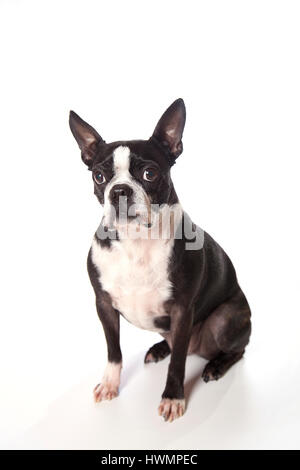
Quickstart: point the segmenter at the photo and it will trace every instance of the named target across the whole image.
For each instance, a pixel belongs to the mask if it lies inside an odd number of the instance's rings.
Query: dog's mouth
[[[149,222],[144,215],[138,212],[134,215],[131,214],[127,212],[121,212],[118,214],[116,214],[116,219],[115,219],[118,226],[125,226],[131,223],[136,223],[143,226],[144,227],[151,228],[152,224],[150,220]]]
[[[117,227],[125,227],[129,225],[134,223],[143,227],[151,228],[152,224],[151,220],[151,216],[148,210],[148,207],[143,204],[137,205],[136,203],[128,202],[126,198],[122,199],[123,200],[118,201],[118,204],[111,204],[109,209],[106,213],[105,219],[106,225],[110,230],[110,228],[114,229]]]
[[[129,222],[138,218],[139,214],[139,211],[136,211],[133,203],[129,202],[125,199],[121,199],[118,204],[112,206],[115,212],[115,219],[120,223],[124,222],[125,223]]]

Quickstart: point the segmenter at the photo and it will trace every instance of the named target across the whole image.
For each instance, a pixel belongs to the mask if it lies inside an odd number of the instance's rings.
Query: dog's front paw
[[[171,422],[175,419],[180,417],[184,415],[185,409],[185,399],[175,399],[163,398],[160,404],[158,409],[159,415],[163,417],[165,421]]]
[[[94,394],[94,398],[95,402],[100,402],[106,400],[111,400],[118,395],[118,390],[120,382],[120,374],[122,366],[121,362],[118,363],[108,362],[102,380],[102,382],[95,387],[93,392]]]
[[[118,394],[118,387],[109,383],[104,382],[97,385],[94,389],[93,393],[95,402],[100,402],[106,400],[111,400],[117,396]]]

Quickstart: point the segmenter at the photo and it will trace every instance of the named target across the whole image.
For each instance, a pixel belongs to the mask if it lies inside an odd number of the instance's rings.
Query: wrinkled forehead
[[[162,172],[168,172],[170,168],[169,164],[163,152],[150,141],[119,141],[107,144],[105,143],[99,146],[99,151],[94,163],[93,169],[104,168],[112,173],[115,173],[119,171],[130,171],[130,169],[136,165],[152,165],[159,169]]]

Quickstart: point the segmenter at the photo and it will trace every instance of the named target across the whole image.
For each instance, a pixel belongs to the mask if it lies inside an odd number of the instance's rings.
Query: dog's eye
[[[146,169],[143,174],[143,179],[149,182],[152,182],[157,178],[158,174],[156,170],[152,169]]]
[[[101,172],[96,172],[98,173],[94,173],[94,179],[97,184],[103,184],[106,180],[104,176]]]

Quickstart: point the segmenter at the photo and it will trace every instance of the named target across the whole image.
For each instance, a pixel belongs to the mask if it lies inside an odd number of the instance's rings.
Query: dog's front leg
[[[103,400],[110,400],[118,395],[118,391],[120,383],[120,376],[122,365],[122,355],[120,347],[119,334],[119,325],[120,321],[119,316],[119,312],[113,308],[109,295],[105,292],[101,292],[96,298],[96,302],[97,312],[103,327],[106,339],[107,345],[108,361],[101,383],[96,386],[94,390],[94,398],[97,403]]]
[[[163,416],[166,421],[172,421],[177,418],[182,416],[185,410],[184,384],[185,366],[189,343],[191,335],[193,318],[193,308],[175,305],[171,311],[171,326],[170,337],[171,357],[165,389],[162,395],[162,399],[159,408],[159,414]]]

